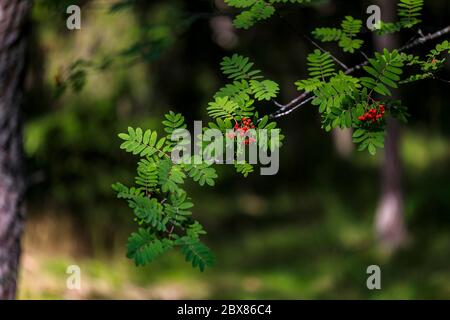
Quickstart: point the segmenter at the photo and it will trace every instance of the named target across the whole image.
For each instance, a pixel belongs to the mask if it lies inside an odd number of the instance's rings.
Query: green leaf
[[[146,229],[140,228],[137,233],[132,233],[128,239],[127,250],[127,258],[134,259],[136,266],[142,266],[148,263],[153,261],[164,253],[172,247],[172,243],[166,239],[162,240],[157,239],[155,235],[151,233]]]
[[[254,171],[253,165],[252,165],[248,163],[238,163],[234,165],[237,172],[242,174],[245,178],[246,177],[251,173]]]
[[[398,3],[397,15],[400,17],[400,24],[405,28],[411,28],[415,25],[421,22],[421,12],[423,8],[424,0],[400,0]]]
[[[210,267],[214,265],[215,259],[212,253],[209,248],[202,243],[196,239],[193,239],[188,237],[184,237],[180,239],[182,253],[185,255],[185,260],[191,263],[194,268],[198,267],[202,273],[206,267]]]
[[[256,79],[261,78],[259,70],[253,70],[253,63],[249,62],[249,58],[239,55],[235,54],[231,57],[224,57],[221,63],[221,69],[224,74],[229,78],[234,80],[249,79]]]
[[[270,100],[276,97],[279,91],[279,87],[278,84],[273,81],[269,80],[257,81],[259,80],[251,80],[250,82],[251,88],[256,99],[259,100]]]
[[[128,129],[128,134],[123,133],[119,134],[119,138],[126,141],[121,144],[120,148],[125,150],[135,155],[139,155],[142,157],[156,155],[159,157],[167,156],[161,146],[157,148],[155,145],[157,133],[152,131],[151,135],[152,137],[147,144],[145,140],[148,138],[149,130],[146,131],[144,136],[141,128],[134,129],[130,127]]]
[[[208,114],[210,116],[214,118],[223,118],[234,119],[236,116],[239,109],[239,105],[235,102],[226,97],[220,98],[222,97],[216,97],[215,101],[214,102],[210,102],[207,108]]]
[[[189,173],[189,175],[193,180],[197,182],[202,186],[206,183],[206,184],[210,186],[214,186],[215,185],[215,181],[213,180],[218,177],[215,169],[208,164],[204,163],[200,164],[185,164],[184,166],[185,170]]]
[[[339,41],[341,38],[342,34],[342,30],[337,28],[316,28],[312,33],[315,38],[323,42]]]

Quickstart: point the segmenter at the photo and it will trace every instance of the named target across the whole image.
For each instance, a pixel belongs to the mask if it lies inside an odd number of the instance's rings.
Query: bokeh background
[[[348,145],[321,130],[318,114],[314,107],[307,106],[278,121],[287,138],[281,153],[280,172],[274,176],[252,175],[245,179],[227,167],[219,167],[220,178],[215,188],[202,188],[194,184],[187,184],[195,204],[194,214],[210,233],[204,239],[216,254],[217,265],[203,273],[193,270],[180,253],[172,252],[149,266],[136,268],[125,256],[125,241],[134,226],[132,214],[124,202],[116,199],[110,187],[115,181],[132,182],[136,160],[120,150],[117,134],[130,125],[156,129],[167,110],[182,112],[188,120],[206,119],[206,107],[214,92],[226,82],[218,70],[222,57],[236,52],[250,57],[267,77],[278,82],[282,89],[280,101],[288,101],[296,95],[294,82],[305,76],[306,56],[313,48],[276,17],[247,31],[236,31],[231,24],[231,11],[219,0],[176,1],[158,0],[146,1],[86,0],[82,1],[36,0],[33,8],[25,114],[25,144],[28,166],[28,212],[19,284],[19,299],[168,299],[225,298],[229,299],[402,298],[450,298],[450,174],[449,85],[443,82],[427,81],[404,87],[401,93],[411,115],[409,126],[403,126],[401,149],[405,214],[409,237],[407,247],[389,254],[379,248],[374,233],[374,215],[380,195],[380,169],[383,153],[373,156],[348,149]],[[308,33],[318,26],[337,25],[346,14],[365,19],[365,10],[370,1],[325,0],[312,7],[289,6],[281,12],[299,30]],[[423,32],[436,31],[450,22],[450,3],[444,0],[427,0]],[[82,7],[82,30],[69,31],[66,27],[66,6],[76,3]],[[380,265],[382,272],[382,290],[369,291],[366,287],[366,267],[372,264]],[[82,272],[82,290],[74,291],[66,289],[66,267],[79,264]],[[363,57],[340,56],[351,66]],[[262,113],[274,111],[271,104],[261,105]],[[415,34],[402,35],[403,44]]]

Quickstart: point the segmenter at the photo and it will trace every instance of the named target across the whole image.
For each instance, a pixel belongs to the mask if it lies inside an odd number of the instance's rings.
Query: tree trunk
[[[25,188],[22,171],[22,156],[21,105],[22,101],[25,64],[25,40],[24,33],[26,17],[32,1],[26,0],[0,0],[0,299],[14,299],[16,294],[16,284],[20,254],[20,239],[22,231],[24,214],[24,192]]]
[[[377,210],[375,220],[376,234],[382,248],[391,251],[395,250],[405,244],[406,238],[406,230],[404,220],[402,187],[401,186],[401,163],[399,154],[400,124],[393,118],[387,120],[387,135],[385,145],[385,153],[383,165],[381,170],[382,184],[381,198]],[[390,50],[399,47],[399,42],[396,35],[388,35],[381,37],[376,35],[374,39],[375,50],[380,51],[386,48]],[[377,4],[381,7],[382,21],[395,21],[396,17],[396,2],[391,0],[377,0]],[[398,93],[394,93],[393,99],[398,97]]]
[[[342,129],[340,128],[336,128],[332,130],[332,137],[334,144],[335,149],[340,158],[345,159],[349,159],[354,149],[354,144],[352,139],[353,131],[352,129],[348,128]]]

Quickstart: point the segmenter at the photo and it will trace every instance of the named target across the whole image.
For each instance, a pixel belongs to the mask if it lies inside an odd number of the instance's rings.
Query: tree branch
[[[433,40],[442,36],[446,34],[450,33],[450,26],[445,27],[445,28],[438,31],[434,33],[430,33],[427,35],[419,38],[414,41],[408,45],[406,45],[400,48],[399,51],[405,51],[423,44],[429,41]]]
[[[293,112],[293,111],[311,101],[315,96],[311,93],[306,93],[306,92],[293,99],[289,102],[285,104],[275,103],[280,109],[268,116],[271,118],[277,118],[282,117]],[[450,25],[438,31],[425,35],[402,47],[397,50],[400,52],[405,51],[416,47],[438,38],[442,36],[450,33]],[[346,68],[345,74],[350,74],[356,71],[361,69],[368,64],[368,60],[361,63],[350,68]]]

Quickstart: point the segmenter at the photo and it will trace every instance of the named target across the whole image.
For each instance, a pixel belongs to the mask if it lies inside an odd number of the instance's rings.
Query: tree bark
[[[21,114],[21,107],[23,96],[23,89],[26,51],[25,27],[26,19],[31,4],[31,0],[0,0],[0,299],[14,299],[16,295],[16,288],[20,251],[20,239],[22,232],[24,217],[24,193],[25,187],[23,173]]]
[[[404,220],[404,210],[403,197],[401,183],[401,162],[399,153],[400,133],[400,124],[393,118],[387,120],[387,134],[385,144],[385,152],[383,164],[381,170],[381,175],[382,179],[381,184],[381,198],[378,205],[375,220],[375,225],[377,238],[382,248],[392,251],[397,249],[405,244],[406,238],[406,230]],[[396,35],[387,35],[382,37],[378,36],[374,36],[374,46],[377,51],[381,51],[385,48],[392,50],[399,47],[399,41]],[[377,4],[381,7],[382,21],[396,21],[396,2],[391,0],[377,0]],[[393,98],[398,98],[398,92],[395,92]]]

